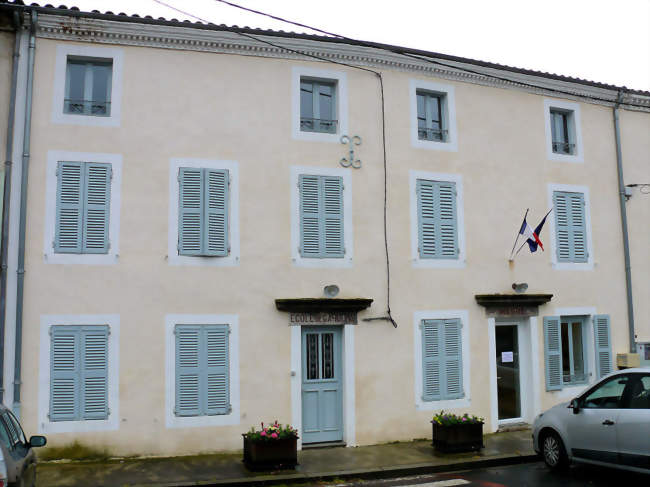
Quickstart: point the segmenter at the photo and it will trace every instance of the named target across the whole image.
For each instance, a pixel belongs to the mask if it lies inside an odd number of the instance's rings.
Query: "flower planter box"
[[[250,470],[257,471],[283,469],[293,469],[297,464],[297,438],[290,438],[278,439],[267,441],[251,441],[243,435],[244,442],[243,459],[245,466]]]
[[[476,451],[484,447],[482,431],[483,423],[465,424],[441,425],[432,420],[432,444],[436,450],[447,453],[456,452]]]

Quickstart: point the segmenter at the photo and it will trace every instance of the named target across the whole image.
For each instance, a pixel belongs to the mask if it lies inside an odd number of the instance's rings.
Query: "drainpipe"
[[[620,137],[619,107],[623,100],[623,91],[621,90],[618,94],[617,100],[613,109],[617,161],[619,198],[624,252],[624,256],[626,280],[628,322],[629,336],[629,352],[636,353],[634,318],[632,290],[631,269],[628,229],[627,221],[625,189],[623,172],[621,142]]]
[[[22,342],[23,301],[24,287],[25,237],[28,184],[28,170],[30,155],[31,118],[35,52],[35,44],[37,17],[36,11],[32,10],[30,14],[30,31],[28,59],[27,88],[25,110],[25,117],[21,179],[21,194],[19,228],[19,245],[18,254],[17,277],[16,318],[15,345],[14,388],[14,395],[13,412],[20,419],[20,396],[21,374]]]
[[[11,177],[13,142],[13,130],[15,118],[15,112],[20,41],[21,41],[22,28],[18,11],[14,11],[15,41],[12,62],[12,74],[10,92],[8,122],[7,121],[6,149],[3,188],[2,230],[0,248],[0,263],[1,268],[0,275],[0,405],[4,399],[4,360],[5,344],[4,339],[5,333],[6,295],[8,260],[9,215],[10,211]]]

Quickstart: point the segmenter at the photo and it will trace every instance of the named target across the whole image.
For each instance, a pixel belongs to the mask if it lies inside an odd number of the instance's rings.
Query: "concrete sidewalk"
[[[298,453],[299,466],[294,470],[257,473],[250,472],[243,466],[241,453],[165,458],[116,459],[103,462],[41,462],[37,467],[38,487],[141,486],[177,487],[186,486],[262,485],[276,482],[297,483],[310,483],[319,479],[372,478],[429,473],[495,465],[519,463],[533,460],[535,454],[532,448],[531,430],[490,434],[484,437],[485,448],[479,452],[460,454],[441,454],[434,452],[430,440],[422,440],[353,448],[325,448],[304,450]]]

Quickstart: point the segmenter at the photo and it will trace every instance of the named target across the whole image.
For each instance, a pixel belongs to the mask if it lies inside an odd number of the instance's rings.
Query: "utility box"
[[[637,353],[618,353],[617,356],[617,368],[631,368],[640,366],[640,355]]]
[[[637,348],[637,352],[640,356],[640,362],[641,366],[646,367],[650,367],[650,342],[639,342],[636,344]]]

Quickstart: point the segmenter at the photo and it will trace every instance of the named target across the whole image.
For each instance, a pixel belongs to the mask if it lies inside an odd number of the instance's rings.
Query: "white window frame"
[[[239,265],[240,257],[239,199],[239,182],[238,161],[189,158],[171,158],[170,162],[169,177],[169,193],[170,197],[168,221],[168,250],[167,259],[169,265],[210,266],[226,267]],[[228,171],[230,179],[229,196],[228,235],[230,250],[228,256],[197,256],[179,255],[178,246],[179,216],[179,186],[178,175],[180,167],[203,168]]]
[[[120,316],[116,314],[97,314],[95,315],[41,315],[40,321],[39,376],[38,399],[38,434],[75,433],[106,431],[119,429],[119,372]],[[50,328],[57,325],[109,326],[108,343],[108,401],[109,415],[106,420],[50,421],[48,417],[50,404],[51,341]]]
[[[291,89],[292,111],[292,137],[297,140],[323,142],[340,143],[341,135],[348,135],[348,98],[347,77],[345,72],[339,71],[318,69],[302,66],[295,66],[292,68]],[[330,82],[334,82],[336,90],[335,99],[336,105],[337,127],[336,132],[332,134],[319,132],[309,132],[300,130],[300,84],[301,78],[305,78]]]
[[[187,428],[236,425],[240,424],[240,380],[239,357],[239,319],[237,314],[166,314],[165,319],[165,416],[166,428]],[[227,414],[192,416],[178,416],[174,415],[176,382],[175,383],[176,347],[174,330],[176,326],[185,324],[198,325],[229,325],[230,329],[228,346],[229,350],[229,379],[231,411]]]
[[[471,407],[471,360],[469,336],[469,314],[467,310],[434,310],[432,311],[415,311],[413,317],[414,343],[414,382],[415,405],[417,411],[446,410]],[[422,400],[423,388],[422,338],[422,331],[420,327],[422,320],[440,320],[442,319],[459,319],[461,323],[463,381],[464,397],[459,399],[426,401]]]
[[[581,131],[581,123],[580,108],[579,104],[562,100],[552,99],[544,99],[544,112],[547,158],[552,161],[576,163],[584,163],[584,152]],[[563,111],[568,113],[567,121],[569,136],[569,142],[575,144],[575,150],[574,154],[563,154],[554,152],[552,145],[551,110]]]
[[[449,151],[454,152],[458,151],[458,136],[456,118],[455,91],[454,86],[435,82],[418,79],[410,79],[409,86],[410,117],[411,135],[411,145],[416,148]],[[420,140],[418,136],[417,103],[417,90],[429,92],[440,96],[442,105],[441,108],[443,129],[447,130],[447,141]]]
[[[558,262],[557,255],[557,239],[554,209],[547,221],[549,222],[550,250],[551,263],[553,268],[557,270],[594,270],[594,251],[592,238],[590,208],[589,187],[583,186],[550,183],[547,187],[547,196],[549,208],[554,208],[554,202],[553,195],[555,191],[567,192],[582,193],[584,198],[585,208],[585,226],[588,256],[587,262],[580,263],[566,262]]]
[[[567,307],[563,308],[555,308],[551,316],[559,316],[560,319],[574,316],[579,317],[586,317],[584,325],[586,328],[583,338],[587,338],[584,345],[587,354],[585,358],[587,382],[577,385],[566,384],[562,383],[562,389],[546,392],[555,396],[558,401],[575,397],[578,395],[597,380],[596,373],[595,341],[593,321],[594,317],[597,313],[596,307]],[[544,353],[544,343],[545,337],[542,338],[542,357]]]
[[[321,268],[325,267],[338,268],[352,267],[353,259],[352,199],[351,169],[302,166],[291,166],[291,179],[290,183],[291,191],[291,254],[292,262],[295,266],[313,268]],[[325,176],[341,177],[343,181],[343,207],[344,243],[345,253],[343,258],[317,258],[301,257],[300,252],[300,197],[299,178],[301,174]]]
[[[52,123],[92,126],[119,127],[121,122],[122,79],[123,75],[123,50],[118,48],[87,46],[66,43],[57,45],[55,64],[52,115]],[[64,113],[64,105],[68,56],[101,60],[112,61],[110,116],[100,116]]]
[[[121,190],[122,172],[122,154],[95,153],[60,151],[47,151],[45,210],[44,248],[44,262],[53,264],[115,265],[119,259]],[[108,234],[109,248],[106,254],[96,254],[82,253],[78,254],[66,253],[56,253],[53,244],[56,232],[56,200],[58,180],[56,173],[59,161],[72,162],[97,163],[106,163],[111,165],[112,173],[110,192],[110,209]]]
[[[466,250],[464,226],[464,198],[462,176],[457,174],[437,173],[409,170],[410,209],[411,233],[411,258],[413,267],[418,268],[464,268],[466,265]],[[455,183],[456,191],[457,230],[458,234],[457,236],[459,251],[457,259],[420,258],[418,250],[419,241],[418,214],[418,204],[416,191],[417,187],[417,181],[420,179],[434,181],[451,182]]]

